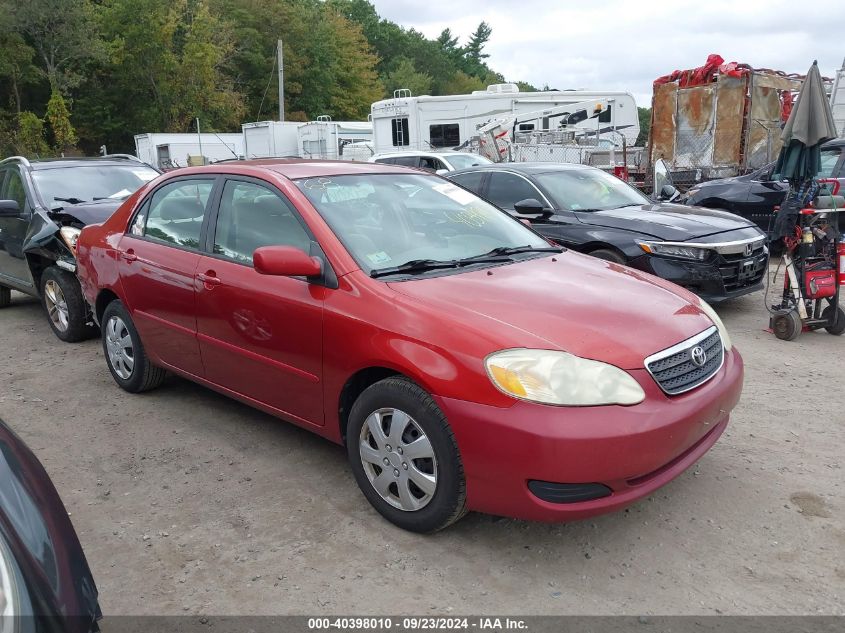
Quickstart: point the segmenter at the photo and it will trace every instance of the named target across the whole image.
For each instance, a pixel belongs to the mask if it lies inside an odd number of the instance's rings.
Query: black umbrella
[[[791,189],[777,217],[772,238],[777,239],[792,234],[798,211],[816,195],[818,188],[815,178],[821,168],[820,150],[823,143],[836,137],[836,129],[830,105],[825,92],[823,82],[815,60],[804,80],[797,102],[784,127],[782,134],[783,145],[774,172],[790,182]]]

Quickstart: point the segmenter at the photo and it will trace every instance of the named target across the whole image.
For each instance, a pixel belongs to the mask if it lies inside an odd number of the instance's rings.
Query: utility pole
[[[283,44],[281,39],[278,39],[277,43],[278,73],[279,108],[279,121],[282,122],[285,120],[284,107],[284,74],[283,51]]]
[[[205,163],[205,159],[203,153],[202,146],[202,142],[200,128],[200,120],[198,116],[196,119],[196,124],[198,139],[200,155],[201,160],[204,165]]]

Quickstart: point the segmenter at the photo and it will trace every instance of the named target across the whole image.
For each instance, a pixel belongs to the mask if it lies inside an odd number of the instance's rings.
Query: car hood
[[[698,299],[691,293],[651,275],[613,263],[568,251],[561,254],[476,271],[390,283],[391,290],[412,299],[461,326],[471,324],[495,346],[489,352],[511,347],[525,347],[564,350],[578,356],[609,363],[625,369],[643,368],[645,358],[707,329],[712,323],[697,306]]]
[[[124,199],[105,199],[91,202],[87,202],[76,204],[65,204],[59,211],[58,209],[51,212],[52,215],[62,215],[71,216],[75,218],[84,225],[101,223],[108,219],[120,206],[124,201]]]
[[[574,212],[579,221],[588,225],[633,231],[668,241],[684,241],[718,233],[734,230],[752,225],[749,221],[728,212],[706,208],[667,203],[641,204],[604,211]]]

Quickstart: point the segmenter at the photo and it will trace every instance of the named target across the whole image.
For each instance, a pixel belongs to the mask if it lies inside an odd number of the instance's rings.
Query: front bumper
[[[645,254],[630,261],[629,265],[677,284],[693,292],[710,303],[714,303],[741,296],[762,289],[768,262],[768,253],[766,249],[760,249],[748,257],[715,254],[705,261],[691,261]]]
[[[616,510],[650,494],[682,473],[699,459],[716,441],[727,426],[730,412],[739,401],[743,379],[743,361],[735,349],[726,353],[724,366],[712,379],[690,392],[677,396],[666,396],[645,369],[630,372],[644,388],[647,399],[635,406],[555,407],[520,401],[505,409],[455,399],[435,397],[454,431],[462,458],[467,485],[467,503],[470,510],[530,520],[551,521],[577,520]],[[613,492],[601,498],[569,503],[550,503],[535,496],[529,488],[529,481],[602,484]]]

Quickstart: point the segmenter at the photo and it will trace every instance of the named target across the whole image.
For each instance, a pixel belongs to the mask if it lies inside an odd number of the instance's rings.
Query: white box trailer
[[[440,96],[412,96],[408,90],[396,90],[393,98],[372,103],[371,109],[375,152],[393,152],[404,149],[422,151],[460,146],[476,136],[477,127],[505,114],[517,114],[592,100],[612,100],[612,105],[597,119],[589,119],[576,125],[597,135],[600,141],[611,140],[615,146],[621,146],[623,137],[629,146],[633,146],[640,131],[636,102],[631,94],[626,92],[598,92],[577,90],[530,92],[520,92],[516,84],[497,84],[471,94]],[[564,114],[521,123],[520,131],[556,130]]]
[[[318,120],[303,124],[297,129],[299,140],[299,157],[328,160],[360,160],[363,155],[360,144],[372,141],[373,135],[373,124],[368,121],[333,121],[328,117],[319,117]],[[355,151],[345,152],[346,147],[355,145]]]
[[[243,123],[242,129],[245,151],[245,157],[248,159],[274,157],[290,157],[299,155],[298,129],[304,123],[288,121],[283,122],[275,121],[260,121],[262,122]]]
[[[204,157],[205,164],[223,160],[244,157],[243,135],[239,133],[203,133],[199,135],[192,133],[147,133],[135,135],[136,156],[143,161],[162,169],[188,166],[190,157]]]

